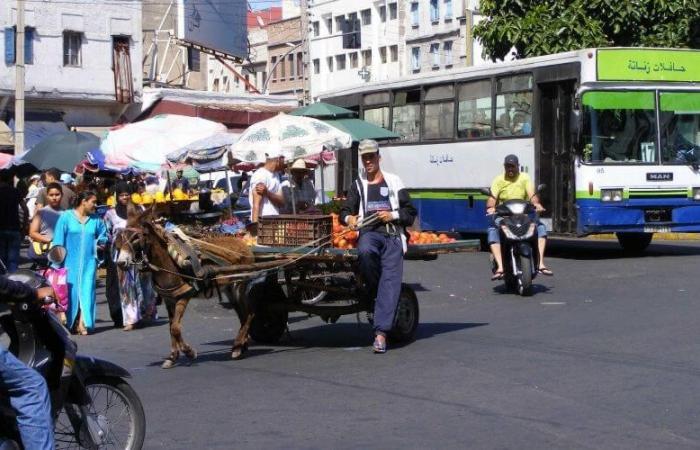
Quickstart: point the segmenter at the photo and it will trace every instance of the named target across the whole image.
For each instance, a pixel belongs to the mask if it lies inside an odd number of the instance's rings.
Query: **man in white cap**
[[[290,169],[291,179],[282,183],[282,189],[285,200],[285,206],[283,211],[285,214],[300,213],[308,213],[316,211],[314,207],[316,198],[316,191],[308,175],[310,171],[304,159],[299,158],[291,165]]]
[[[378,143],[367,138],[359,143],[358,151],[363,167],[357,180],[352,184],[340,213],[340,220],[349,226],[354,227],[370,216],[377,216],[379,221],[361,227],[358,245],[358,258],[360,269],[367,293],[375,301],[374,316],[374,328],[375,338],[373,346],[374,353],[386,353],[386,337],[393,327],[401,289],[403,265],[403,255],[406,250],[406,234],[405,227],[412,225],[417,214],[416,209],[412,206],[408,192],[398,176],[381,170]]]
[[[268,156],[264,165],[255,171],[250,180],[249,200],[251,207],[251,222],[256,223],[260,217],[279,215],[279,208],[283,208],[285,200],[282,193],[281,184],[277,173],[284,169],[284,156]]]

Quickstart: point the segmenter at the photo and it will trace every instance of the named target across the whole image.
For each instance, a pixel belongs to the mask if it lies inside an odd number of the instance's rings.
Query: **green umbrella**
[[[64,172],[73,172],[77,164],[81,161],[85,159],[88,151],[99,148],[100,142],[99,138],[90,133],[67,131],[49,136],[20,156],[19,160],[31,164],[39,170],[46,170],[52,168],[56,168]]]
[[[401,136],[393,132],[363,120],[355,118],[342,118],[344,119],[324,120],[324,122],[350,134],[352,137],[353,141],[359,141],[363,139],[386,140],[389,139],[397,139]]]
[[[323,102],[318,102],[310,105],[293,110],[288,114],[296,116],[303,116],[321,119],[326,118],[355,117],[356,113],[351,110]]]

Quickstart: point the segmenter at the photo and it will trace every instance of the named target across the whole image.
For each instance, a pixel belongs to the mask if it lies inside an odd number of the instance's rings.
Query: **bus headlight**
[[[692,188],[692,194],[693,200],[700,201],[700,187],[696,187]]]
[[[601,189],[601,202],[621,202],[623,199],[623,189]]]

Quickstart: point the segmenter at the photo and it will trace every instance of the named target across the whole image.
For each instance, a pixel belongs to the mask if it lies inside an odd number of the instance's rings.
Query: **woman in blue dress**
[[[67,278],[69,293],[69,302],[67,314],[68,327],[82,335],[86,335],[94,329],[96,306],[96,294],[97,246],[104,246],[107,240],[106,228],[102,219],[95,214],[97,197],[93,191],[83,191],[77,196],[74,209],[63,212],[56,225],[54,232],[53,245],[60,245],[66,248],[66,257],[64,264],[67,270]]]

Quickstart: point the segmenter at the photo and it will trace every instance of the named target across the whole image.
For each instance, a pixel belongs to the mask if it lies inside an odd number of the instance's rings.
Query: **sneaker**
[[[373,344],[373,352],[377,354],[381,354],[386,353],[387,349],[386,348],[386,344],[387,343],[379,341],[376,337]]]

